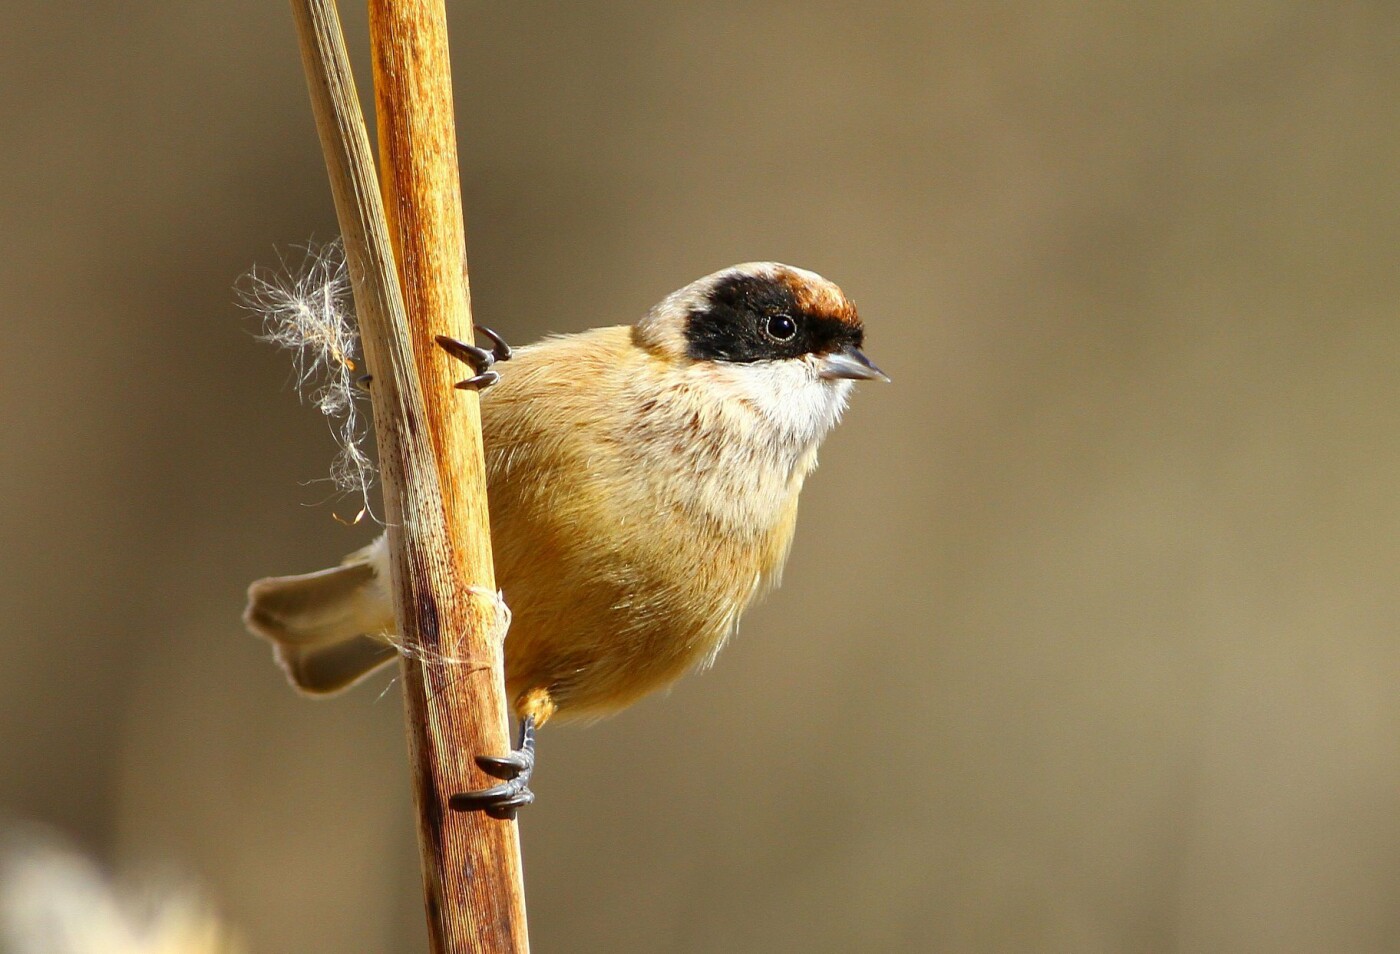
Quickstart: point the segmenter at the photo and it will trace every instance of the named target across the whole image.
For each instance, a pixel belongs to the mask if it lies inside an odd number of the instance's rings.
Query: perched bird
[[[454,798],[454,808],[512,808],[533,799],[526,786],[533,763],[534,729],[553,717],[596,717],[612,713],[715,658],[750,603],[779,579],[792,539],[800,490],[816,463],[818,446],[841,417],[854,380],[887,378],[862,353],[863,326],[853,305],[836,285],[807,270],[765,261],[738,265],[707,276],[667,296],[636,323],[559,336],[511,352],[493,333],[493,353],[444,338],[439,342],[477,372],[464,386],[485,388],[481,408],[496,579],[514,614],[505,646],[506,689],[522,722],[522,746],[509,757],[478,757],[481,766],[508,783]],[[251,585],[245,623],[269,641],[295,687],[311,694],[334,693],[349,686],[395,656],[386,542],[383,536],[336,567],[305,575],[259,580]],[[511,367],[500,376],[492,366],[508,357]]]

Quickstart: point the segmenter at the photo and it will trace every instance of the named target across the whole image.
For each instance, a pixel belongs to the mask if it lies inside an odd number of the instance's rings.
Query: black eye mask
[[[827,354],[863,344],[863,330],[857,326],[834,317],[803,311],[798,306],[791,288],[783,279],[740,274],[727,277],[717,283],[706,304],[689,314],[685,334],[688,355],[693,359],[742,363],[793,358],[808,354]]]

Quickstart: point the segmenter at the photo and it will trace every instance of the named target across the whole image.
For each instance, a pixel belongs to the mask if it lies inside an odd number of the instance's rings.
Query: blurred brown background
[[[533,938],[537,951],[1044,951],[1375,952],[1400,950],[1400,658],[1397,636],[1400,174],[1400,5],[1276,3],[454,4],[450,5],[476,316],[516,340],[633,319],[670,289],[733,261],[772,257],[823,271],[856,298],[893,386],[862,388],[809,486],[786,586],[753,614],[714,670],[603,725],[545,731],[535,805],[522,819]],[[204,882],[259,954],[422,950],[421,903],[398,697],[385,680],[321,705],[296,698],[238,618],[248,580],[327,565],[373,532],[336,523],[320,485],[334,450],[323,422],[291,392],[287,357],[256,341],[230,290],[240,272],[335,226],[287,9],[281,3],[126,3],[58,0],[0,11],[0,292],[4,317],[0,723],[0,804],[11,817],[50,821],[115,868],[170,858]],[[347,4],[347,30],[364,53],[363,10]]]

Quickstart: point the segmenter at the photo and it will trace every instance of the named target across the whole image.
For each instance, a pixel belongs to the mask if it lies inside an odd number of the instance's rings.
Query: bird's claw
[[[471,792],[453,795],[449,802],[451,808],[458,811],[469,811],[480,810],[495,818],[510,819],[514,817],[519,808],[534,802],[535,796],[523,779],[517,778],[497,785]]]
[[[500,376],[496,371],[486,371],[465,380],[458,382],[453,386],[457,389],[483,391],[499,382]]]
[[[486,371],[454,385],[456,388],[468,390],[485,390],[499,381],[499,373],[492,371]],[[371,393],[372,375],[363,375],[355,381],[356,388],[361,392],[367,394]]]
[[[533,752],[518,750],[506,756],[476,756],[475,761],[482,770],[493,777],[509,781],[517,778],[523,774],[528,775],[533,768]]]
[[[489,350],[443,335],[436,336],[435,340],[448,354],[469,366],[475,373],[473,377],[457,383],[456,388],[467,390],[484,390],[499,382],[500,375],[491,369],[496,363],[509,360],[512,355],[511,349],[500,336],[488,328],[477,326],[477,330],[491,341],[493,347]]]
[[[485,326],[475,325],[476,331],[488,338],[492,343],[492,353],[496,361],[501,362],[510,360],[513,355],[513,351],[506,341],[497,333]]]
[[[495,818],[512,819],[520,807],[533,803],[535,796],[528,786],[535,764],[535,736],[534,719],[528,716],[522,721],[520,745],[507,756],[478,755],[475,759],[478,766],[489,775],[503,780],[501,784],[469,792],[456,794],[450,798],[449,805],[453,810],[464,811],[481,810]]]

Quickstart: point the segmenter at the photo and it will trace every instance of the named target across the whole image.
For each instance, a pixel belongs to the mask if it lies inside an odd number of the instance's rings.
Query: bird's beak
[[[829,354],[822,358],[818,377],[828,380],[881,380],[889,383],[890,378],[872,363],[861,350],[853,346],[848,346],[840,351]]]

